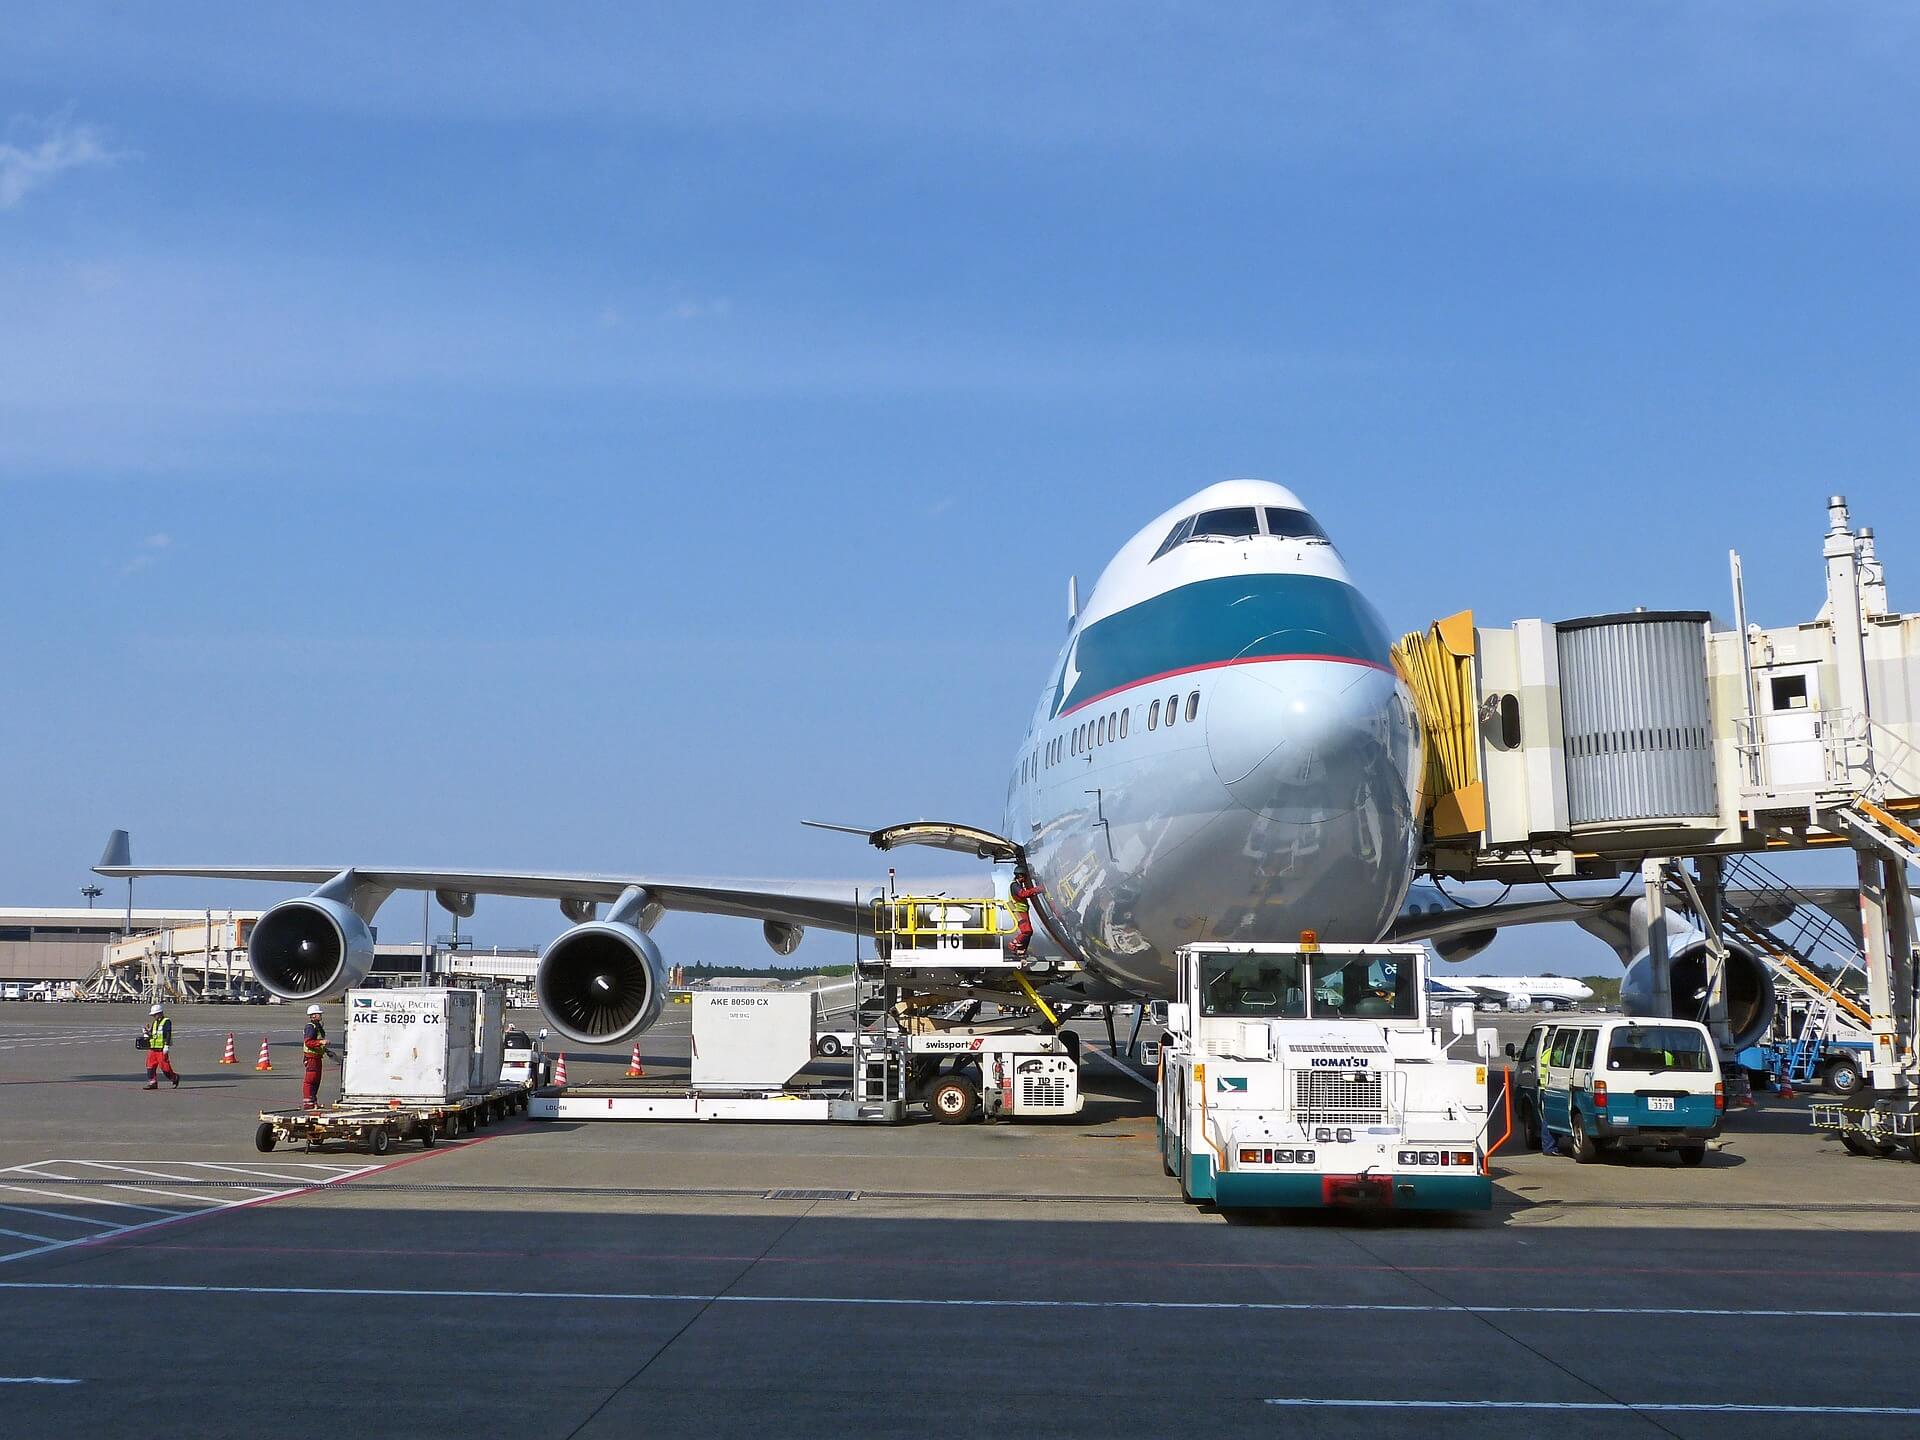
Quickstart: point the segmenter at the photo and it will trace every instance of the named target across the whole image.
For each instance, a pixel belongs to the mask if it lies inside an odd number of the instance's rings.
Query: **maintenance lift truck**
[[[1472,1025],[1471,1007],[1455,1007],[1448,1042],[1429,1024],[1425,948],[1413,945],[1320,945],[1309,931],[1299,944],[1193,944],[1177,951],[1177,999],[1168,1005],[1158,1089],[1159,1135],[1164,1166],[1190,1201],[1209,1201],[1221,1209],[1361,1205],[1400,1209],[1467,1210],[1491,1208],[1486,1058],[1455,1060],[1447,1051]],[[1492,1042],[1492,1030],[1475,1039],[1482,1050]]]
[[[1016,927],[1007,903],[992,897],[911,896],[888,893],[869,906],[873,953],[856,964],[856,1021],[843,1054],[820,1059],[818,999],[812,991],[699,991],[691,997],[692,1060],[688,1079],[627,1079],[611,1083],[542,1087],[531,1097],[530,1118],[898,1123],[920,1106],[944,1123],[1069,1116],[1081,1111],[1077,1038],[1034,988],[1006,946]],[[831,1078],[801,1073],[822,1063],[841,1073]]]

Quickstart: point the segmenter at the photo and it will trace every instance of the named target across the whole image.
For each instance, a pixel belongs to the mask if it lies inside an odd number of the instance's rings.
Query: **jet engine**
[[[554,1029],[580,1044],[616,1044],[651,1026],[659,1016],[668,990],[668,974],[660,950],[644,932],[632,925],[611,919],[577,924],[554,939],[541,955],[535,981],[538,1003]]]
[[[1644,950],[1626,969],[1620,985],[1621,1008],[1625,1014],[1639,1017],[1705,1019],[1711,955],[1703,935],[1681,931],[1673,934],[1668,941],[1671,1005],[1670,1013],[1657,1015],[1653,1008],[1653,965],[1650,952]],[[1728,943],[1724,987],[1733,1046],[1737,1049],[1752,1045],[1764,1035],[1774,1015],[1775,995],[1770,975],[1750,950]]]
[[[1442,960],[1453,963],[1463,962],[1484,950],[1496,938],[1498,931],[1492,927],[1436,938],[1431,942]]]
[[[253,925],[249,942],[249,960],[256,980],[272,994],[291,1001],[309,1000],[335,994],[362,983],[372,967],[375,941],[367,923],[350,907],[329,897],[309,896],[280,903],[267,910]]]

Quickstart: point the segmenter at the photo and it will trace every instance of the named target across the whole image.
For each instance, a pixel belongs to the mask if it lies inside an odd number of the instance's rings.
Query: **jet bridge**
[[[1734,624],[1726,627],[1704,611],[1637,611],[1488,628],[1459,613],[1403,638],[1393,653],[1428,730],[1424,863],[1439,875],[1524,882],[1644,874],[1650,944],[1664,947],[1669,905],[1693,912],[1722,963],[1730,942],[1762,959],[1784,987],[1848,1014],[1863,1009],[1874,1040],[1872,1078],[1880,1090],[1914,1086],[1914,928],[1908,869],[1920,866],[1920,615],[1892,612],[1872,530],[1854,530],[1844,497],[1832,497],[1823,544],[1827,601],[1811,621],[1771,628],[1747,622],[1740,557],[1730,555]],[[1728,856],[1819,847],[1848,847],[1856,854],[1861,920],[1850,957],[1866,975],[1865,1005],[1840,993],[1808,961],[1834,969],[1834,956],[1809,957],[1767,922],[1806,910],[1784,884],[1763,917],[1728,911]],[[1709,1012],[1727,1035],[1724,962],[1708,974]],[[1652,969],[1666,984],[1670,967],[1658,952]]]

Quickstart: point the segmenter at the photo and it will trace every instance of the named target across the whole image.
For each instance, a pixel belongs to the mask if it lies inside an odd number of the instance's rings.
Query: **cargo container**
[[[342,1102],[395,1100],[443,1104],[464,1098],[470,1092],[477,1064],[475,1054],[478,996],[474,990],[434,989],[353,989],[347,993]]]

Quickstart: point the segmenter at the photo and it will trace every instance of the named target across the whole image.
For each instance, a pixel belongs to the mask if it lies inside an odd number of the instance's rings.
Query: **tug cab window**
[[[1419,1018],[1415,967],[1387,957],[1355,957],[1342,964],[1342,957],[1323,953],[1313,958],[1313,1013],[1320,1018]]]
[[[1202,954],[1198,962],[1201,1012],[1206,1016],[1242,1016],[1250,1018],[1303,1018],[1306,1013],[1306,974],[1302,956]]]

